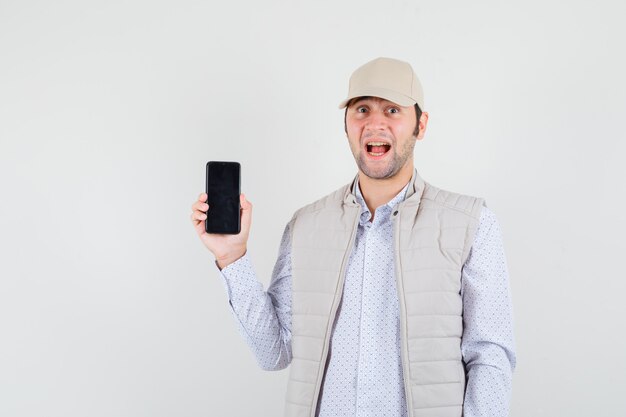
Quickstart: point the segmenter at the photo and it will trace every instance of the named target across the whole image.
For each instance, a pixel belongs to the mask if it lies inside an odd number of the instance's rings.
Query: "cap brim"
[[[385,99],[393,102],[401,106],[411,106],[417,103],[417,101],[405,95],[387,89],[374,87],[369,87],[352,93],[344,100],[339,104],[338,108],[342,108],[346,107],[349,101],[354,98],[368,96],[373,97],[377,97]]]

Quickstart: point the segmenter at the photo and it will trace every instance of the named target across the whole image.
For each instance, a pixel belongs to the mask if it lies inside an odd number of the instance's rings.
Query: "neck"
[[[388,202],[399,193],[412,177],[414,169],[412,161],[411,161],[399,170],[397,174],[392,177],[383,179],[374,179],[367,176],[359,170],[359,187],[366,204],[373,218],[375,210],[380,206]]]

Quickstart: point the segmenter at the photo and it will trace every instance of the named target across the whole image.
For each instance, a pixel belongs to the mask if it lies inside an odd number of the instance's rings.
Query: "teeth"
[[[370,155],[375,156],[380,156],[384,154],[384,152],[379,153],[368,152]]]
[[[388,145],[387,143],[381,142],[368,142],[367,145],[370,146],[381,146]]]

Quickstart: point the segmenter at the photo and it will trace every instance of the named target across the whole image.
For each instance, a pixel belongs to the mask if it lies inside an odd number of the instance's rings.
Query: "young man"
[[[284,416],[369,416],[450,417],[507,416],[515,361],[511,298],[500,228],[495,216],[486,206],[483,199],[442,190],[423,181],[413,166],[413,151],[416,141],[423,139],[428,121],[421,84],[408,62],[380,57],[361,66],[351,75],[348,96],[339,106],[346,107],[345,124],[347,137],[359,171],[353,182],[296,212],[284,230],[279,255],[267,293],[256,278],[246,251],[252,207],[242,194],[242,229],[240,235],[209,235],[203,230],[208,208],[205,193],[192,205],[192,221],[203,243],[216,257],[237,323],[262,368],[273,371],[291,365]]]

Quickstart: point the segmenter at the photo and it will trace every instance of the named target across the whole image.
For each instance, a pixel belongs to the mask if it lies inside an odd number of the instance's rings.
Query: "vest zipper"
[[[354,223],[348,247],[344,256],[340,270],[340,275],[338,285],[338,292],[331,308],[331,313],[328,327],[325,338],[326,342],[322,354],[322,359],[319,363],[324,364],[322,373],[318,378],[319,382],[316,387],[313,400],[313,404],[311,417],[315,417],[317,413],[319,393],[321,389],[321,383],[326,369],[328,357],[328,350],[330,342],[330,339],[339,303],[342,297],[346,270],[349,257],[353,250],[360,217],[360,208],[355,217]]]
[[[396,286],[400,310],[400,325],[401,347],[401,357],[403,374],[403,378],[408,417],[412,417],[414,414],[411,406],[412,402],[408,377],[409,366],[406,335],[406,305],[403,296],[404,292],[402,280],[402,271],[400,267],[400,238],[399,234],[400,230],[400,216],[401,212],[394,216],[394,259],[395,263],[394,267],[394,271],[396,278]],[[399,212],[400,207],[397,208]]]

